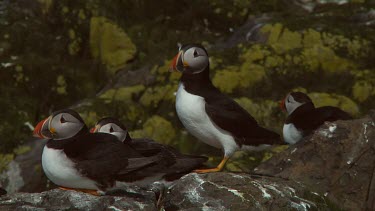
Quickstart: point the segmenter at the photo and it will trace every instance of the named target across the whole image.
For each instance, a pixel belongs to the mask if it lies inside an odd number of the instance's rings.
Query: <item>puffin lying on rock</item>
[[[233,100],[218,90],[212,83],[209,76],[209,58],[207,52],[203,46],[198,44],[190,44],[181,47],[178,53],[171,62],[171,71],[180,71],[182,75],[176,96],[176,109],[178,117],[186,129],[194,136],[205,143],[224,150],[224,157],[220,163],[216,168],[196,170],[195,172],[201,173],[221,171],[230,157],[238,150],[261,150],[269,147],[275,144],[283,144],[279,134],[259,126],[257,122],[249,113]]]
[[[186,174],[202,166],[203,163],[207,161],[208,158],[203,156],[187,155],[182,154],[177,150],[170,146],[161,144],[151,139],[142,138],[138,138],[132,139],[129,134],[124,124],[121,123],[117,118],[107,117],[100,120],[96,123],[95,127],[91,129],[91,132],[96,133],[107,133],[116,136],[118,140],[124,143],[129,145],[133,148],[138,152],[145,156],[149,156],[155,153],[158,153],[162,151],[167,151],[171,156],[169,157],[171,162],[173,163],[165,172],[163,179],[167,182],[177,179]]]
[[[340,109],[336,107],[327,106],[316,108],[315,107],[311,99],[305,94],[301,92],[291,92],[283,99],[280,105],[281,108],[289,114],[284,124],[283,129],[283,136],[286,143],[292,144],[296,143],[316,129],[326,121],[332,122],[338,120],[347,120],[352,119],[351,115]]]
[[[40,122],[36,127],[33,134],[41,138],[49,138],[43,150],[42,159],[42,167],[47,177],[54,183],[63,189],[76,190],[96,195],[100,195],[105,191],[120,187],[125,184],[135,184],[140,185],[157,181],[163,178],[169,168],[175,164],[171,158],[174,155],[166,151],[160,151],[149,156],[145,156],[136,150],[132,146],[119,142],[116,136],[104,133],[90,133],[87,127],[78,113],[70,109],[65,109],[53,113],[50,117]]]

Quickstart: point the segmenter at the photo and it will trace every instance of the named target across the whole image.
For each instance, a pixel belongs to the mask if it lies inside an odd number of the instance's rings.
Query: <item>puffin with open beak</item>
[[[221,171],[230,157],[238,150],[262,150],[276,144],[282,144],[280,137],[277,133],[261,127],[251,115],[237,103],[214,87],[209,76],[209,58],[206,50],[202,45],[196,44],[190,44],[181,47],[178,53],[171,62],[171,70],[181,72],[182,75],[176,96],[176,109],[178,117],[186,129],[194,136],[205,143],[220,149],[224,150],[224,157],[220,163],[216,168],[196,170],[199,173],[214,172]]]
[[[49,138],[43,150],[42,159],[42,167],[47,177],[54,183],[64,189],[71,189],[97,195],[113,188],[121,187],[123,183],[143,184],[143,182],[150,182],[159,180],[164,174],[162,169],[155,169],[154,166],[167,168],[172,165],[168,156],[159,153],[152,156],[143,156],[129,145],[119,142],[115,136],[103,133],[90,133],[87,127],[78,113],[70,109],[64,109],[53,113],[50,117],[42,121],[35,127],[34,134],[42,138]]]
[[[143,138],[131,138],[125,125],[115,118],[109,117],[100,119],[96,124],[95,127],[91,129],[91,132],[96,133],[107,133],[116,136],[118,140],[124,143],[129,145],[133,148],[138,152],[145,156],[149,156],[155,153],[159,153],[164,152],[171,155],[169,158],[173,164],[164,172],[166,173],[163,179],[168,182],[177,179],[186,174],[197,168],[201,167],[203,163],[207,161],[208,158],[203,156],[188,155],[182,154],[177,150],[170,146],[161,144],[151,139]]]
[[[351,115],[340,109],[336,107],[329,106],[325,106],[317,108],[316,109],[311,99],[305,93],[299,92],[291,92],[282,100],[280,106],[282,110],[287,112],[288,116],[284,124],[283,129],[283,135],[284,141],[290,144],[294,144],[301,140],[304,137],[312,133],[316,129],[320,126],[326,121],[332,122],[338,120],[347,120],[352,119]]]

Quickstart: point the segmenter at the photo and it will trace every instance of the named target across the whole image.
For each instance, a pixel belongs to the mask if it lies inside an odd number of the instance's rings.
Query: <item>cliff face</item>
[[[133,187],[126,188],[121,192],[108,196],[96,197],[72,191],[64,191],[55,189],[39,193],[16,193],[5,195],[0,198],[0,210],[26,209],[37,210],[42,208],[67,210],[72,209],[84,210],[91,209],[99,210],[114,209],[138,209],[153,210],[162,208],[166,210],[197,209],[232,210],[278,210],[282,209],[293,210],[332,210],[336,209],[353,210],[375,209],[375,176],[375,112],[371,112],[368,116],[355,120],[326,123],[304,140],[275,155],[267,161],[263,162],[251,173],[219,172],[221,173],[199,174],[191,173],[178,180],[169,188],[159,185],[144,189]],[[18,190],[36,191],[35,186],[25,185]],[[15,184],[8,183],[10,188]],[[20,174],[28,178],[27,174]],[[38,180],[34,180],[37,185]],[[38,184],[43,185],[43,181]]]
[[[197,1],[137,1],[110,1],[106,3],[96,0],[80,2],[68,0],[57,1],[25,0],[0,1],[0,55],[2,59],[0,66],[2,98],[0,102],[1,117],[0,130],[2,137],[0,144],[0,171],[16,156],[15,149],[30,136],[30,127],[54,110],[72,106],[79,111],[89,125],[94,124],[98,118],[109,115],[118,117],[125,122],[133,136],[147,136],[176,147],[181,151],[198,154],[218,155],[212,148],[198,142],[184,131],[176,116],[174,104],[179,75],[168,73],[169,62],[177,51],[177,43],[202,43],[208,50],[210,58],[211,77],[215,86],[236,100],[264,126],[280,132],[284,116],[278,108],[278,101],[293,89],[307,92],[316,104],[337,106],[359,117],[375,106],[374,55],[374,22],[373,1],[260,1],[238,1],[234,3],[221,0],[216,0],[204,5]],[[257,155],[243,163],[234,161],[228,170],[238,170],[237,166],[249,171],[267,156]],[[253,160],[255,164],[246,169],[246,164]],[[158,125],[163,125],[164,130],[157,130]],[[162,10],[154,10],[162,4]]]

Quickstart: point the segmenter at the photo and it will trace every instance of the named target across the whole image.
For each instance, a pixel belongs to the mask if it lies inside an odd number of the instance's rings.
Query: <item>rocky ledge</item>
[[[169,189],[164,191],[161,185],[148,190],[131,187],[120,193],[108,196],[97,197],[73,191],[66,191],[55,189],[39,193],[12,193],[0,197],[0,210],[142,210],[252,210],[335,210],[339,209],[350,210],[375,210],[375,112],[371,112],[365,118],[348,121],[339,121],[331,123],[326,123],[311,135],[299,143],[276,155],[256,168],[253,174],[227,172],[204,174],[189,174],[177,181]]]

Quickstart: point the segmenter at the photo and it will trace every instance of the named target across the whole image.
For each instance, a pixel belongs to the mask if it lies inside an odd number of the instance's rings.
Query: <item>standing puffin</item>
[[[140,138],[132,139],[129,134],[126,128],[117,118],[107,117],[100,120],[96,123],[95,127],[91,129],[91,132],[96,133],[107,133],[116,136],[118,140],[124,143],[129,145],[144,156],[149,156],[154,153],[162,151],[167,151],[171,156],[169,157],[171,162],[174,162],[165,172],[166,174],[163,179],[169,181],[177,179],[183,175],[190,172],[195,169],[200,167],[203,163],[207,161],[207,157],[202,156],[188,155],[181,154],[178,150],[170,146],[161,144],[152,140],[153,139]]]
[[[181,47],[178,53],[174,58],[171,64],[171,70],[182,72],[182,75],[176,96],[176,109],[178,117],[186,129],[194,136],[205,143],[220,149],[224,150],[224,157],[220,163],[216,168],[195,170],[198,173],[214,172],[221,171],[230,157],[238,150],[261,150],[273,144],[282,144],[280,136],[276,133],[261,127],[249,113],[233,100],[214,87],[209,77],[209,60],[207,52],[204,47],[198,44],[190,44]]]
[[[315,107],[311,99],[305,94],[301,92],[290,92],[282,101],[280,107],[289,114],[284,124],[283,129],[283,133],[284,141],[290,144],[294,144],[296,143],[316,129],[326,121],[332,122],[338,120],[348,120],[353,118],[349,114],[336,107],[327,106],[316,108]]]
[[[47,177],[54,183],[64,189],[72,189],[88,193],[95,195],[99,195],[100,191],[104,191],[121,186],[121,182],[130,183],[141,183],[146,181],[150,182],[158,180],[165,174],[162,172],[174,163],[169,161],[168,154],[159,153],[153,156],[143,156],[129,145],[119,142],[115,136],[103,133],[90,133],[87,127],[77,112],[69,109],[65,109],[53,113],[52,115],[38,124],[34,131],[35,134],[42,138],[50,138],[47,142],[43,150],[42,159],[42,167]],[[163,169],[154,169],[155,165]],[[149,171],[150,167],[153,171]]]

